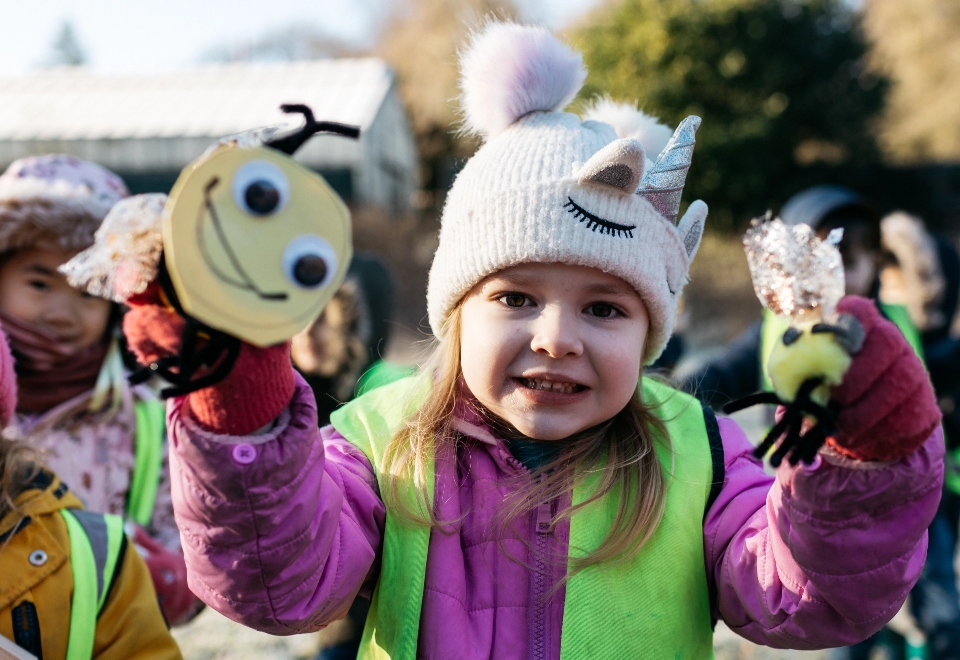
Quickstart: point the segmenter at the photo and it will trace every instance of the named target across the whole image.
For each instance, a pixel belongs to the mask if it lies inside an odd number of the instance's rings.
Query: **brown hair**
[[[40,469],[40,463],[34,450],[23,442],[11,440],[0,435],[0,519],[16,509],[14,500]]]
[[[656,453],[656,443],[663,443],[669,451],[670,440],[665,425],[637,395],[611,420],[564,441],[558,457],[524,478],[524,483],[496,516],[501,535],[508,522],[570,491],[592,474],[598,474],[597,487],[587,499],[558,511],[552,522],[554,526],[613,491],[628,495],[619,497],[613,525],[600,545],[588,554],[572,561],[572,574],[599,562],[620,561],[632,557],[653,534],[662,518],[666,500],[667,479]],[[443,335],[447,340],[437,343],[422,372],[433,375],[433,386],[424,402],[391,441],[384,454],[384,499],[404,523],[425,525],[448,531],[452,522],[438,520],[427,492],[428,468],[439,443],[457,442],[457,435],[452,426],[453,414],[459,398],[461,314],[459,305],[446,320]],[[405,489],[412,479],[415,498],[410,499]]]

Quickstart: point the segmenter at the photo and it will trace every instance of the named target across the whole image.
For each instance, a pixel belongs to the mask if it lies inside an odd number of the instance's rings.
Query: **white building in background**
[[[299,162],[323,174],[348,202],[359,205],[375,204],[397,212],[406,209],[417,186],[418,161],[412,132],[397,93],[395,78],[387,63],[375,58],[290,62],[217,64],[163,74],[136,76],[102,76],[79,67],[48,70],[17,78],[0,78],[0,168],[25,155],[48,152],[70,153],[101,164],[123,176],[133,192],[168,191],[180,170],[221,137],[257,127],[286,123],[292,129],[302,122],[300,115],[285,115],[278,110],[281,103],[305,103],[313,109],[316,119],[360,125],[362,137],[357,141],[337,136],[317,135],[294,156]]]

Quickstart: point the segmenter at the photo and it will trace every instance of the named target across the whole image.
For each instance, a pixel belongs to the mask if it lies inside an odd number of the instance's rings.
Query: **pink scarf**
[[[42,413],[94,387],[108,349],[111,333],[106,332],[101,340],[81,351],[76,351],[60,342],[53,336],[0,312],[0,322],[9,339],[10,347],[15,359],[15,369],[17,376],[18,396],[17,411],[30,414]]]

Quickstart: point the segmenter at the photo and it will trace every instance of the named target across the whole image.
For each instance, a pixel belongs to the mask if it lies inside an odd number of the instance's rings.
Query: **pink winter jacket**
[[[813,468],[781,466],[775,478],[765,474],[742,430],[731,419],[719,419],[726,468],[723,488],[704,521],[704,550],[710,585],[716,591],[713,613],[745,638],[768,646],[810,649],[852,644],[879,629],[897,611],[920,572],[926,553],[926,529],[937,509],[943,473],[943,438],[939,429],[916,453],[891,465],[864,470],[862,464],[843,466],[819,459]],[[317,630],[344,615],[356,594],[372,592],[378,570],[385,511],[369,461],[331,426],[317,430],[314,395],[299,376],[293,400],[269,433],[242,437],[220,436],[203,431],[182,411],[182,400],[173,400],[168,411],[172,446],[170,457],[174,506],[182,536],[191,589],[206,603],[233,620],[269,633],[284,635]],[[436,503],[441,519],[464,518],[459,533],[431,535],[419,637],[419,657],[438,660],[458,658],[559,658],[564,594],[561,589],[541,606],[533,571],[507,555],[519,556],[528,566],[535,561],[521,541],[506,542],[506,552],[488,533],[495,503],[503,500],[509,476],[523,469],[488,428],[460,419],[457,426],[466,439],[460,449],[438,456],[436,464]],[[565,556],[568,529],[562,527],[545,539],[548,552]],[[536,510],[514,528],[530,542],[536,537],[536,518],[549,512]]]

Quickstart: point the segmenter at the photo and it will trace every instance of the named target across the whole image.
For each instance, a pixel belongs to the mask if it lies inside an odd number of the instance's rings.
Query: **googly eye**
[[[315,235],[301,235],[290,241],[284,250],[282,260],[284,272],[289,281],[299,287],[307,289],[315,289],[326,285],[333,279],[338,269],[338,261],[336,251],[325,239]]]
[[[268,161],[260,160],[252,160],[239,168],[233,176],[232,185],[233,198],[238,207],[250,215],[261,217],[272,215],[280,211],[288,201],[290,189],[287,178],[281,169]]]

